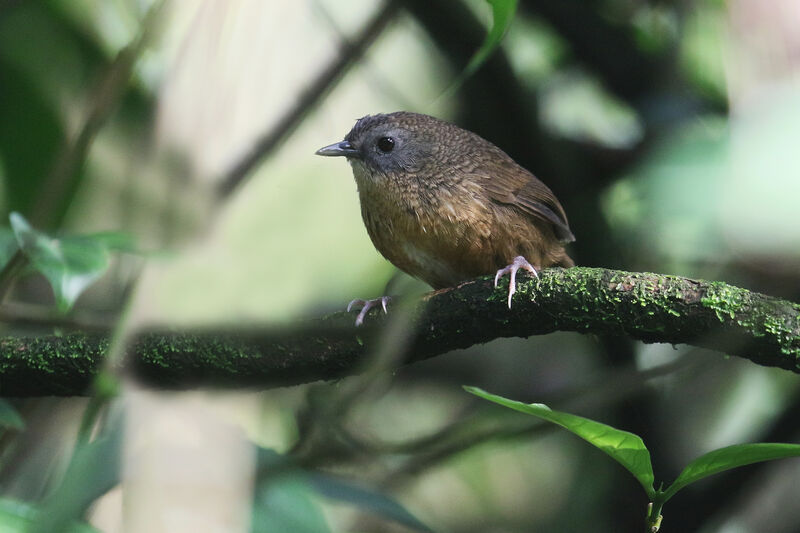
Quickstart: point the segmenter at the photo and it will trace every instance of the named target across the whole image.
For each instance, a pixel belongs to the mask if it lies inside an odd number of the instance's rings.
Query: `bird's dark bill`
[[[347,141],[344,141],[326,146],[316,151],[316,155],[327,156],[345,156],[352,157],[357,156],[359,152]]]

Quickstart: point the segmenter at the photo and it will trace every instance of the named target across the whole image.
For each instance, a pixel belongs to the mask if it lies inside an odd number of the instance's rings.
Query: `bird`
[[[439,290],[478,276],[495,273],[494,288],[503,276],[510,275],[507,303],[510,310],[516,287],[516,275],[520,269],[538,277],[538,270],[554,266],[569,268],[574,264],[564,245],[575,240],[563,208],[551,189],[499,148],[473,132],[432,116],[405,111],[391,113],[368,115],[359,119],[343,140],[316,150],[316,155],[345,157],[351,166],[357,187],[363,221],[375,248],[397,268]],[[362,306],[355,325],[360,325],[371,308],[381,306],[386,313],[389,296],[370,300],[353,300],[347,307]]]

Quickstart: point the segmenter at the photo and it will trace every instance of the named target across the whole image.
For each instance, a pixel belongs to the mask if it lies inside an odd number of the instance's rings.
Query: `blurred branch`
[[[404,109],[411,109],[415,106],[406,96],[400,88],[395,85],[393,81],[386,77],[376,66],[376,62],[368,56],[361,57],[359,66],[364,72],[369,84],[386,97],[397,102]],[[315,0],[313,3],[315,12],[318,13],[325,23],[336,36],[340,46],[352,46],[352,40],[340,26],[332,15],[331,10],[324,4],[323,0]],[[332,7],[336,10],[336,4]],[[398,2],[391,2],[395,4]]]
[[[260,161],[274,151],[298,127],[302,120],[342,78],[349,69],[358,62],[372,43],[377,39],[399,11],[397,2],[387,1],[379,8],[352,42],[342,42],[342,49],[338,57],[325,69],[317,77],[301,95],[296,103],[278,122],[273,128],[262,136],[251,149],[224,177],[220,185],[219,194],[223,197],[230,195]]]
[[[657,274],[580,267],[569,269],[547,269],[537,279],[520,280],[513,309],[505,307],[506,289],[493,289],[489,277],[468,281],[455,288],[430,293],[416,307],[417,334],[401,360],[403,364],[503,337],[527,337],[561,330],[604,335],[621,335],[646,342],[685,343],[739,356],[765,366],[774,366],[800,373],[800,305],[725,284]],[[295,329],[226,329],[179,332],[151,330],[138,333],[128,348],[128,368],[150,385],[169,388],[208,385],[265,388],[334,379],[360,372],[377,346],[385,316],[370,317],[368,327],[354,328],[352,315],[342,312],[305,322]],[[0,395],[11,396],[83,394],[97,371],[109,342],[105,335],[75,334],[29,338],[7,337],[0,340]]]
[[[149,43],[164,2],[158,1],[150,8],[144,18],[140,32],[131,43],[120,51],[112,62],[89,98],[89,109],[75,138],[64,146],[56,159],[53,168],[42,187],[42,191],[31,217],[31,221],[39,228],[53,228],[58,226],[68,206],[63,199],[72,197],[72,193],[77,185],[88,153],[96,136],[114,112],[126,92],[137,61],[141,54]]]

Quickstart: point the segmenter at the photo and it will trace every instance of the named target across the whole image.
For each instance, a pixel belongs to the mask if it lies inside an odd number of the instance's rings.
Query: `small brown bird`
[[[370,115],[359,119],[343,141],[319,149],[317,155],[346,157],[352,166],[360,199],[362,216],[371,240],[379,252],[399,269],[430,284],[435,289],[449,287],[467,279],[496,271],[495,286],[502,275],[510,274],[508,301],[509,308],[516,289],[516,273],[521,268],[537,276],[536,269],[552,266],[569,267],[575,265],[564,249],[564,244],[575,240],[562,207],[550,189],[496,146],[473,133],[430,116],[407,112]],[[380,303],[385,311],[387,301],[385,297],[370,301],[354,300],[348,310],[356,303],[364,305],[355,323],[360,324],[369,309]]]

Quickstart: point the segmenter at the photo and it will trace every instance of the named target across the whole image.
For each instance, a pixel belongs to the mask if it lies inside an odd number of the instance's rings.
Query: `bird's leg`
[[[387,313],[387,304],[392,298],[388,296],[381,296],[383,297],[367,300],[359,299],[355,299],[350,302],[347,307],[347,312],[350,312],[354,306],[363,306],[356,318],[355,325],[360,326],[363,322],[366,315],[371,308],[376,307],[379,303],[382,308],[384,313]]]
[[[497,271],[494,282],[494,287],[497,288],[499,279],[505,275],[510,273],[510,278],[508,296],[508,307],[511,308],[512,302],[512,297],[516,291],[516,277],[517,271],[521,268],[531,273],[534,277],[538,277],[537,270],[522,256],[518,256],[514,258],[512,263],[505,267]]]

